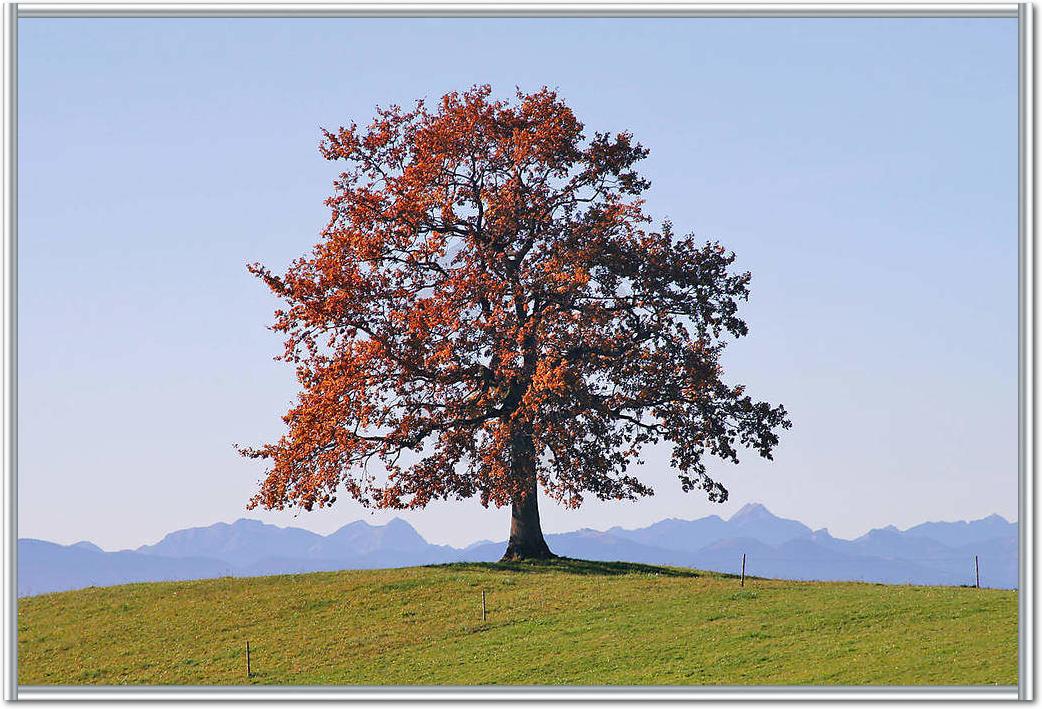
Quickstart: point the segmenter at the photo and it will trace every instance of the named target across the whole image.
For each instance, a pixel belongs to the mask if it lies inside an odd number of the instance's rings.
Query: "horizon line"
[[[548,536],[590,531],[605,534],[615,529],[626,531],[636,531],[669,521],[694,522],[714,518],[729,522],[747,510],[761,508],[776,519],[798,523],[809,529],[811,534],[823,532],[833,539],[844,541],[855,541],[874,531],[893,529],[901,533],[925,524],[970,524],[996,517],[1007,524],[1018,525],[1020,520],[1007,518],[996,512],[975,519],[943,520],[926,520],[902,529],[893,524],[872,527],[860,535],[850,538],[833,536],[826,527],[815,529],[799,520],[775,515],[765,504],[758,502],[748,502],[726,519],[717,514],[712,514],[694,518],[666,517],[640,527],[629,528],[618,525],[603,530],[590,527],[582,527],[563,531],[543,532]],[[372,528],[383,528],[396,521],[405,523],[427,544],[442,546],[461,551],[478,544],[487,543],[491,544],[506,543],[506,540],[477,539],[461,546],[449,544],[433,544],[407,520],[398,515],[382,524],[372,524],[363,518],[347,522],[328,534],[322,534],[306,528],[289,525],[285,526],[249,517],[239,517],[231,522],[217,521],[208,525],[185,527],[169,531],[154,542],[118,549],[107,549],[86,538],[66,544],[36,537],[17,537],[17,541],[39,541],[65,547],[88,543],[108,554],[127,551],[134,552],[144,547],[159,543],[171,534],[186,531],[207,529],[221,525],[231,526],[241,522],[253,522],[282,530],[300,530],[326,538],[349,526],[360,523]]]

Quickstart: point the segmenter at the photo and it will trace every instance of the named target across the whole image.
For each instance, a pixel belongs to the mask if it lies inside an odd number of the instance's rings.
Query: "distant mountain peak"
[[[355,528],[368,528],[376,525],[370,525],[370,523],[363,519],[353,521],[349,522],[343,525],[340,529]]]
[[[90,551],[103,552],[101,548],[95,544],[91,542],[83,540],[69,546],[72,548],[82,549]]]
[[[769,517],[775,517],[762,503],[748,503],[731,516],[729,521],[733,522],[745,519],[751,519]]]
[[[241,518],[234,522],[231,526],[238,527],[257,527],[270,526],[259,520],[246,518]]]

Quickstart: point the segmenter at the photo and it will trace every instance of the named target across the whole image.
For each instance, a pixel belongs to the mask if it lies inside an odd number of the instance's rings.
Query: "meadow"
[[[141,584],[79,590],[18,599],[18,672],[20,685],[534,685],[1015,685],[1017,681],[1017,592],[1004,590],[746,579],[744,588],[735,576],[666,567],[560,559],[547,562],[471,564]],[[246,665],[246,642],[250,643],[250,677]],[[482,620],[482,590],[488,614]]]

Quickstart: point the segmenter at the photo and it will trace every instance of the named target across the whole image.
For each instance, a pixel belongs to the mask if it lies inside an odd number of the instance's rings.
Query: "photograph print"
[[[1017,696],[1021,667],[1021,238],[1023,8],[968,15],[827,15],[524,16],[352,16],[348,4],[340,16],[93,16],[30,11],[16,17],[17,149],[16,373],[15,568],[16,638],[11,638],[19,696],[132,687],[337,690],[587,688],[601,692],[788,688],[966,690]]]

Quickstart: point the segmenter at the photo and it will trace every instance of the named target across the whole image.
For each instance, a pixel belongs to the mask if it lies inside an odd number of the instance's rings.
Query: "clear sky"
[[[24,19],[19,21],[19,534],[67,543],[87,538],[110,550],[154,541],[170,530],[248,516],[327,533],[354,519],[387,520],[347,500],[314,513],[244,513],[264,466],[237,456],[232,443],[256,444],[276,438],[296,389],[290,366],[271,360],[282,344],[267,328],[277,303],[244,266],[258,260],[278,270],[311,247],[329,217],[323,201],[339,168],[318,156],[319,128],[369,120],[374,107],[490,82],[498,94],[554,86],[591,130],[630,130],[652,151],[643,171],[652,180],[649,213],[737,251],[738,266],[753,271],[752,296],[744,311],[751,334],[730,347],[727,379],[745,383],[756,397],[785,404],[794,423],[771,464],[749,456],[741,466],[713,466],[732,496],[723,506],[681,491],[664,450],[649,453],[643,474],[659,494],[638,503],[591,503],[576,512],[542,503],[544,531],[643,525],[668,517],[728,516],[746,502],[760,501],[777,513],[848,538],[877,526],[1002,515],[1017,518],[1017,174],[1016,25],[1013,19],[472,19],[153,19]],[[401,514],[432,542],[458,544],[507,537],[510,512],[467,501]]]

